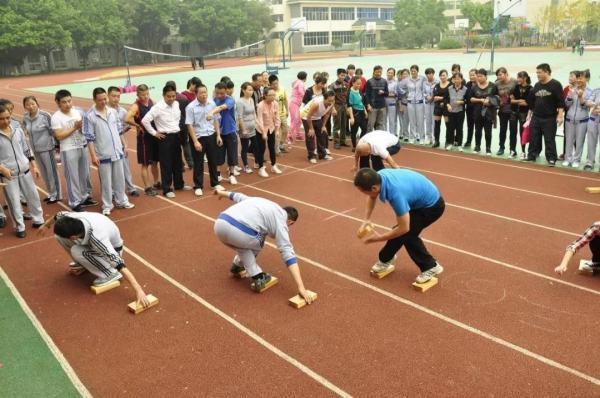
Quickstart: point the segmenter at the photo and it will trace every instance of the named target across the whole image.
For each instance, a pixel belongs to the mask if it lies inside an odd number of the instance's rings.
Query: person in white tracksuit
[[[596,88],[590,98],[586,103],[587,106],[590,110],[590,116],[587,125],[587,150],[588,150],[586,163],[583,169],[589,171],[593,170],[595,164],[596,150],[600,134],[600,88]]]
[[[314,295],[305,289],[301,276],[295,253],[289,237],[289,227],[297,221],[298,213],[294,207],[281,207],[276,203],[260,197],[250,197],[238,192],[229,192],[224,191],[214,191],[219,198],[226,197],[236,203],[220,213],[214,225],[214,232],[220,241],[237,252],[230,270],[234,275],[244,270],[252,279],[256,289],[259,290],[271,280],[271,275],[262,271],[261,267],[256,263],[256,258],[264,246],[266,237],[269,236],[275,239],[275,243],[283,261],[292,275],[301,296],[310,304],[315,299]]]
[[[435,77],[435,72],[433,68],[427,68],[425,71],[426,78],[423,84],[424,102],[424,111],[425,139],[425,143],[429,144],[433,142],[434,114],[433,116],[435,105],[433,101],[433,89],[439,82]]]
[[[565,159],[562,164],[565,167],[570,166],[574,168],[579,168],[587,131],[587,127],[589,119],[589,110],[587,103],[592,97],[593,91],[586,86],[584,72],[578,71],[575,74],[576,80],[574,88],[570,87],[565,99],[565,104],[568,109],[566,113],[564,128],[565,140]]]
[[[398,110],[399,105],[398,100],[398,91],[399,83],[396,79],[396,73],[394,68],[387,68],[387,75],[388,95],[386,98],[387,115],[388,123],[388,130],[392,135],[398,136],[397,126]]]
[[[410,68],[410,77],[406,80],[407,96],[408,105],[407,106],[410,128],[410,137],[411,142],[426,143],[424,125],[424,85],[425,77],[421,75],[418,75],[419,69],[417,65],[412,65]]]
[[[409,71],[406,69],[402,69],[398,71],[397,78],[399,83],[398,86],[399,93],[398,94],[397,113],[397,117],[399,129],[399,137],[405,141],[403,142],[408,142],[410,133],[409,119],[407,107],[407,92],[406,81],[409,76]]]

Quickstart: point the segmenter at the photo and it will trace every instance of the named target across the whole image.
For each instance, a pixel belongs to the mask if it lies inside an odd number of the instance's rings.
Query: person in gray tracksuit
[[[396,73],[394,68],[387,68],[387,75],[388,95],[386,98],[387,115],[388,123],[388,131],[392,134],[396,136],[398,135],[397,127],[396,123],[398,115],[397,114],[399,105],[398,102],[398,91],[399,83],[396,79],[395,73]]]
[[[56,144],[51,127],[51,116],[49,113],[39,109],[39,105],[35,96],[28,96],[23,99],[23,106],[27,112],[24,114],[22,123],[24,130],[29,137],[31,148],[33,150],[38,167],[46,186],[48,193],[48,197],[44,200],[49,204],[53,204],[62,199],[62,191],[54,151]]]
[[[587,101],[586,105],[590,111],[590,116],[587,125],[587,150],[588,150],[586,163],[583,170],[593,170],[595,162],[597,144],[598,144],[600,129],[600,88],[596,88],[593,93]]]
[[[30,214],[33,220],[33,228],[39,228],[43,223],[43,214],[39,196],[33,179],[32,174],[39,175],[34,158],[21,127],[16,128],[10,124],[11,114],[5,106],[0,106],[0,166],[2,166],[3,174],[0,178],[0,183],[5,184],[4,192],[12,218],[17,237],[22,238],[26,237],[22,206],[20,199],[22,193],[27,201]]]
[[[102,213],[108,217],[113,207],[113,193],[117,208],[125,208],[130,209],[135,206],[129,202],[125,192],[125,182],[123,169],[124,147],[119,131],[118,113],[107,105],[107,92],[102,88],[97,88],[92,91],[95,104],[86,114],[84,118],[83,131],[88,143],[89,154],[92,162],[98,169],[102,195]]]
[[[565,104],[568,109],[565,116],[564,134],[566,143],[565,148],[565,159],[562,166],[571,166],[574,168],[578,168],[580,164],[587,131],[587,127],[589,119],[589,109],[586,104],[592,97],[593,91],[587,87],[583,72],[578,71],[576,74],[576,84],[575,88],[570,88],[565,98]]]
[[[412,65],[410,68],[410,76],[405,82],[407,93],[407,105],[410,128],[410,134],[409,138],[411,143],[417,142],[418,143],[426,144],[424,126],[424,85],[425,77],[421,75],[418,75],[419,69],[417,65]]]
[[[435,105],[433,99],[433,92],[434,88],[439,82],[435,77],[435,72],[433,68],[427,68],[425,71],[426,78],[423,84],[424,107],[425,141],[427,143],[433,142],[434,118],[434,111]]]
[[[409,123],[409,119],[407,107],[408,104],[407,99],[407,92],[406,81],[409,75],[409,71],[406,69],[402,69],[397,73],[398,87],[397,117],[399,128],[399,137],[403,139],[405,143],[409,141],[409,130],[410,128]]]

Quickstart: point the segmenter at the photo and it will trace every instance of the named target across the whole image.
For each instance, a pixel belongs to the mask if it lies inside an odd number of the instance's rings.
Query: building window
[[[363,46],[366,48],[375,48],[376,46],[376,34],[372,33],[373,34],[365,34],[364,37]]]
[[[271,14],[271,19],[275,22],[283,22],[283,14],[273,14],[272,16]]]
[[[378,19],[379,17],[378,12],[378,8],[358,8],[358,19]]]
[[[303,15],[307,20],[320,21],[329,19],[329,9],[326,7],[303,7]]]
[[[381,8],[380,11],[380,18],[384,20],[388,20],[390,21],[394,20],[394,9],[392,8]]]
[[[303,37],[304,35],[304,46],[310,46],[329,45],[329,32],[304,32]]]
[[[334,20],[354,20],[354,8],[348,8],[332,7],[331,10],[331,19]]]
[[[341,43],[345,44],[349,44],[355,42],[355,32],[353,31],[335,31],[333,32],[332,33],[332,41],[337,40],[341,41]]]

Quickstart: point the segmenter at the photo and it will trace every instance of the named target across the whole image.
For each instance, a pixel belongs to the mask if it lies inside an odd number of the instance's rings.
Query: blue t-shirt
[[[223,99],[214,98],[214,103],[218,106],[226,104],[228,108],[220,112],[221,119],[220,121],[221,135],[227,135],[236,133],[237,129],[235,118],[235,100],[231,96],[227,96]]]
[[[407,169],[384,169],[377,172],[381,177],[381,189],[379,198],[383,202],[388,201],[394,210],[397,216],[402,216],[412,210],[432,207],[440,198],[440,194],[437,188],[431,181],[421,174]]]

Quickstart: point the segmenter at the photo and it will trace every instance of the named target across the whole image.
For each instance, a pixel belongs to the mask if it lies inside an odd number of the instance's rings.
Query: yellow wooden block
[[[247,276],[247,274],[245,270],[243,270],[238,273],[234,273],[232,274],[235,278],[242,279],[246,278]]]
[[[130,311],[137,315],[138,314],[152,307],[157,305],[159,302],[158,298],[151,294],[148,294],[147,297],[149,303],[148,307],[144,307],[140,305],[137,304],[137,301],[134,301],[128,304],[128,307]]]
[[[357,232],[357,236],[360,240],[361,239],[373,232],[373,227],[371,224],[367,224],[363,227],[362,225],[358,230]]]
[[[120,282],[117,280],[106,285],[99,287],[97,287],[93,285],[91,287],[92,292],[97,295],[108,291],[120,286]]]
[[[383,278],[394,271],[396,266],[392,265],[389,267],[384,271],[378,273],[373,271],[372,269],[370,272],[371,276],[381,279]]]
[[[600,187],[586,187],[585,190],[588,193],[597,194],[595,193],[600,193]]]
[[[437,285],[438,281],[438,279],[434,277],[433,276],[430,280],[424,283],[419,283],[415,282],[412,284],[414,288],[422,292],[423,293],[425,292],[436,285]]]
[[[289,304],[294,307],[294,308],[299,309],[303,307],[307,304],[304,298],[299,294],[289,299]],[[307,292],[314,295],[314,300],[318,299],[317,298],[317,294],[311,291],[307,290]]]
[[[271,277],[270,281],[266,284],[265,285],[262,289],[258,290],[255,287],[255,283],[253,283],[251,284],[251,288],[258,293],[261,293],[270,288],[278,283],[278,278],[274,277],[276,276],[271,276]]]

